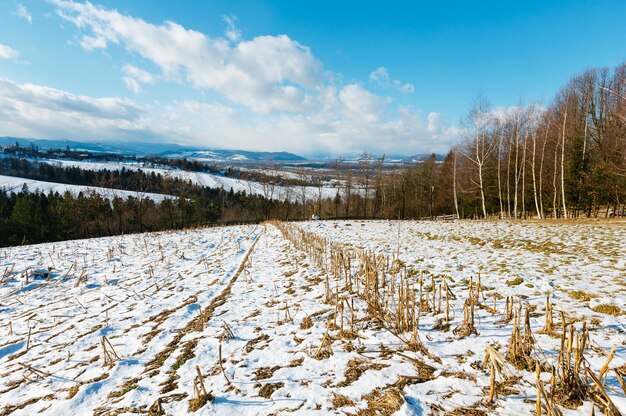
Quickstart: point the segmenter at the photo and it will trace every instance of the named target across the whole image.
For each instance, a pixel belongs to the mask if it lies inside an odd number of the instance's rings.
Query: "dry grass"
[[[351,360],[347,362],[347,367],[344,374],[345,378],[346,379],[336,385],[339,387],[344,387],[350,385],[361,377],[363,373],[369,370],[379,370],[389,366],[386,364],[376,363],[363,359],[357,358]]]
[[[302,358],[295,359],[290,362],[287,367],[291,367],[290,368],[301,366],[304,360],[304,357],[300,357]]]
[[[67,400],[69,400],[75,397],[79,390],[80,386],[81,385],[75,385],[70,388],[68,392]]]
[[[379,388],[374,390],[363,397],[367,402],[368,407],[366,409],[362,409],[356,414],[359,416],[390,416],[399,410],[405,402],[404,398],[400,390],[393,388]]]
[[[479,409],[475,407],[461,407],[463,408],[458,408],[446,413],[447,416],[487,416],[488,414],[485,410]]]
[[[300,325],[300,329],[304,329],[303,330],[311,328],[313,325],[313,323],[312,319],[308,316],[302,320],[302,321]]]
[[[584,302],[590,301],[592,298],[596,298],[597,296],[598,295],[588,293],[584,291],[580,290],[574,290],[576,291],[571,291],[567,294],[573,299],[578,300]]]
[[[354,406],[355,402],[346,396],[340,394],[334,393],[333,394],[333,399],[332,401],[333,409],[337,409],[343,407],[349,407]]]
[[[121,386],[119,390],[113,391],[109,394],[108,398],[118,398],[123,396],[130,391],[134,390],[134,389],[138,388],[137,379],[132,379],[127,381]]]
[[[255,376],[254,380],[263,380],[271,378],[276,371],[281,368],[279,366],[275,366],[273,367],[263,367],[258,369],[254,372]]]
[[[506,284],[509,286],[517,286],[523,283],[523,278],[519,277],[516,278],[512,280],[507,281]]]
[[[246,344],[245,349],[246,353],[249,353],[254,350],[259,343],[269,340],[269,336],[266,334],[264,334],[260,336],[251,340]]]
[[[172,365],[171,369],[175,371],[177,370],[189,360],[195,357],[194,350],[197,345],[198,340],[194,339],[186,343],[181,354],[177,357],[176,362]]]
[[[624,315],[625,311],[615,305],[607,304],[600,304],[591,309],[597,312],[614,316],[619,316]]]
[[[283,382],[279,382],[277,383],[267,383],[262,385],[259,390],[259,396],[264,398],[266,399],[270,399],[273,393],[277,390],[285,386]]]
[[[4,407],[0,412],[0,416],[7,416],[17,410],[23,409],[26,407],[36,403],[41,400],[52,400],[56,397],[52,394],[40,397],[33,397],[23,402],[16,405],[9,405]]]
[[[213,396],[209,394],[205,395],[203,395],[197,398],[191,399],[189,402],[189,410],[190,412],[194,412],[198,410],[204,406],[209,402],[214,400]]]

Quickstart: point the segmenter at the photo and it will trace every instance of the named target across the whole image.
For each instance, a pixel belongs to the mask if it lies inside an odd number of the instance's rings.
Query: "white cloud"
[[[159,77],[146,71],[136,67],[132,65],[125,65],[122,70],[126,74],[122,78],[123,81],[128,88],[135,93],[140,93],[142,90],[141,84],[152,84],[156,83]]]
[[[285,150],[303,154],[340,154],[367,150],[376,153],[388,153],[444,152],[458,139],[459,133],[456,128],[448,126],[444,118],[432,112],[425,119],[420,111],[402,106],[385,118],[385,99],[372,94],[356,84],[351,84],[339,90],[334,87],[324,87],[314,103],[315,110],[307,113],[253,114],[239,107],[224,104],[193,101],[176,101],[164,104],[140,105],[129,99],[110,97],[96,98],[77,95],[56,89],[30,84],[19,84],[0,77],[0,136],[63,138],[82,140],[111,140],[166,141],[198,146],[263,150]]]
[[[125,76],[121,78],[128,89],[137,94],[141,92],[142,92],[142,88],[138,80],[134,78],[131,76]]]
[[[227,28],[225,34],[226,38],[230,40],[231,42],[235,43],[240,41],[242,36],[241,30],[236,27],[236,23],[237,19],[235,16],[229,15],[227,16],[223,16],[223,21],[227,24]]]
[[[32,24],[32,16],[31,14],[26,7],[22,4],[18,4],[16,9],[14,13],[17,16],[24,19],[30,24]]]
[[[407,83],[402,84],[402,83],[396,80],[394,80],[394,85],[400,92],[405,93],[413,93],[415,90],[413,84]]]
[[[80,44],[87,50],[104,49],[111,44],[120,45],[129,51],[151,61],[160,68],[164,79],[184,80],[195,87],[215,90],[232,101],[249,107],[258,112],[265,113],[275,110],[288,111],[299,111],[305,108],[313,90],[321,86],[323,81],[322,65],[313,55],[309,49],[285,35],[256,37],[250,40],[239,40],[238,34],[234,32],[229,36],[232,44],[221,38],[211,38],[200,32],[189,30],[178,24],[170,21],[157,25],[88,3],[83,4],[62,0],[52,0],[58,7],[58,14],[84,31]]]
[[[388,70],[384,67],[378,67],[378,68],[371,73],[370,73],[369,77],[370,81],[380,84],[384,85],[389,83],[389,77]]]
[[[88,97],[48,87],[17,83],[0,77],[0,135],[97,140],[167,141],[198,146],[263,150],[285,150],[305,154],[338,154],[359,152],[366,150],[376,153],[397,153],[445,152],[458,138],[459,132],[438,113],[423,115],[421,111],[408,107],[396,108],[391,98],[376,94],[356,82],[344,84],[341,74],[328,71],[309,49],[286,35],[258,36],[248,40],[242,38],[233,17],[224,18],[227,26],[224,37],[213,38],[170,21],[158,25],[89,3],[78,3],[66,0],[51,0],[57,7],[57,14],[80,29],[79,43],[86,52],[119,47],[140,58],[135,62],[149,62],[150,71],[135,65],[122,65],[120,77],[129,90],[138,93],[149,86],[161,82],[173,82],[216,92],[224,98],[216,102],[181,100],[140,105],[130,99],[115,97]],[[402,92],[414,92],[414,86],[390,78],[387,68],[380,67],[370,74],[370,83]]]
[[[360,86],[356,84],[350,84],[341,89],[339,95],[339,99],[343,107],[343,114],[349,119],[369,123],[377,122],[381,118],[385,100],[382,98],[364,89]]]
[[[428,126],[427,128],[428,132],[432,134],[439,133],[441,132],[443,121],[444,123],[443,117],[440,113],[432,112],[430,112],[427,117],[428,122]]]
[[[0,78],[0,118],[1,134],[28,137],[59,138],[78,138],[104,139],[108,138],[135,139],[145,136],[145,132],[149,125],[144,109],[140,106],[128,99],[108,97],[98,98],[77,95],[56,89],[32,84],[18,84],[5,78]]]
[[[0,44],[0,59],[15,59],[19,57],[19,52],[12,48],[6,45],[2,44]]]
[[[402,93],[412,93],[416,90],[413,85],[409,83],[403,83],[398,80],[392,80],[386,67],[379,67],[371,73],[370,72],[369,78],[370,82],[376,84],[385,88],[391,88],[396,90]]]
[[[97,36],[90,36],[86,35],[81,39],[80,43],[83,48],[88,51],[99,49],[104,49],[108,46],[105,38]]]

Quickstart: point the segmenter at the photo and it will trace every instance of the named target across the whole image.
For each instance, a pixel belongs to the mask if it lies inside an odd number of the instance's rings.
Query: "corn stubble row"
[[[386,328],[405,344],[407,350],[419,352],[441,365],[441,359],[430,351],[420,339],[420,317],[427,313],[438,317],[433,329],[448,331],[454,322],[451,312],[456,297],[445,278],[430,277],[428,284],[423,273],[409,269],[395,252],[389,255],[334,242],[290,223],[276,222],[283,235],[298,249],[306,253],[325,275],[325,303],[335,306],[335,321],[330,322],[315,355],[319,360],[331,355],[329,329],[340,329],[339,334],[356,336],[354,297],[366,302],[369,319]],[[523,382],[521,372],[534,372],[536,383],[535,414],[562,415],[559,406],[570,409],[578,408],[586,401],[593,401],[592,413],[597,405],[606,415],[620,415],[619,411],[607,393],[607,381],[610,363],[614,357],[615,347],[610,351],[603,367],[596,374],[584,356],[591,348],[587,323],[569,322],[564,312],[560,312],[560,322],[555,323],[553,306],[548,295],[545,310],[545,323],[539,333],[560,339],[560,349],[555,352],[556,360],[547,358],[531,329],[530,316],[538,307],[507,296],[499,325],[511,325],[511,334],[506,351],[502,354],[492,347],[486,347],[482,369],[490,372],[490,385],[484,388],[487,399],[481,404],[488,409],[495,409],[495,398],[521,393],[513,386]],[[476,283],[470,278],[466,297],[462,304],[462,317],[452,331],[456,337],[461,338],[480,335],[476,326],[476,309],[482,309],[493,315],[498,315],[497,302],[498,295],[494,293],[492,306],[489,305],[478,275]],[[613,372],[626,395],[625,368],[614,368]],[[350,310],[349,329],[344,326],[344,310]],[[541,373],[549,373],[549,382],[542,381]],[[605,351],[595,351],[605,355]]]

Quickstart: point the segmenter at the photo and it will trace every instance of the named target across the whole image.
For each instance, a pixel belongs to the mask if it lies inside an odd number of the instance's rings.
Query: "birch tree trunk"
[[[510,182],[511,160],[511,140],[509,136],[507,139],[507,159],[508,157],[507,164],[507,210],[508,214],[507,218],[511,218],[511,209],[510,186]]]
[[[557,171],[558,149],[558,145],[556,142],[555,145],[554,161],[553,184],[553,218],[557,218],[557,179],[558,175]]]
[[[565,138],[566,136],[565,131],[568,112],[568,95],[565,104],[565,111],[563,119],[562,131],[561,150],[561,196],[562,200],[563,214],[564,218],[568,218],[567,208],[566,204],[565,195],[565,176],[564,172],[565,152]]]
[[[458,218],[460,218],[459,213],[458,202],[457,197],[456,176],[457,156],[456,150],[454,154],[453,175],[453,192],[455,209],[457,217]]]
[[[519,176],[518,163],[519,141],[519,120],[520,119],[516,118],[515,137],[515,152],[514,187],[514,197],[513,214],[513,218],[517,220],[518,214],[517,216],[518,204],[518,190]]]
[[[483,214],[483,218],[487,217],[485,201],[484,187],[483,182],[483,163],[485,162],[480,162],[478,165],[479,179],[479,183],[481,198],[482,210]]]
[[[525,194],[525,176],[526,158],[526,154],[528,138],[526,133],[524,140],[524,146],[522,155],[521,178],[522,178],[521,201],[522,212],[521,217],[525,219],[526,217]]]
[[[536,131],[537,130],[533,129],[532,136],[532,158],[531,167],[532,171],[533,191],[533,196],[537,215],[539,219],[542,219],[542,215],[540,210],[538,198],[537,193],[536,167]]]
[[[543,169],[545,153],[545,148],[547,143],[548,133],[552,119],[549,117],[545,132],[544,139],[542,147],[542,151],[540,164],[539,175],[539,203],[541,215],[541,218],[545,218],[543,203]]]
[[[502,198],[501,175],[501,150],[502,141],[501,132],[498,132],[498,141],[497,172],[498,190],[498,194],[500,210],[500,219],[504,219],[504,211]]]

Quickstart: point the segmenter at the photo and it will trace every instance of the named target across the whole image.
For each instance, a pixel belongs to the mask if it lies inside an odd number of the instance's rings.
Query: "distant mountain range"
[[[424,161],[428,159],[433,154],[417,154],[419,155],[415,155],[406,157],[399,157],[402,162],[407,163],[412,163]],[[437,162],[441,162],[445,159],[445,155],[437,154],[435,154],[435,159]]]
[[[30,139],[10,137],[0,137],[0,146],[8,146],[17,143],[21,146],[27,147],[32,145],[42,149],[64,149],[68,147],[73,150],[83,150],[91,152],[116,153],[122,155],[135,155],[140,156],[153,155],[171,158],[181,157],[205,161],[221,161],[244,162],[248,161],[281,162],[290,162],[307,161],[304,157],[288,152],[263,152],[239,150],[233,150],[211,149],[173,144],[163,143],[131,142],[110,142],[102,143],[84,142],[69,140]]]
[[[0,146],[6,146],[13,145],[17,142],[20,146],[27,147],[32,145],[42,149],[64,149],[68,147],[73,150],[82,150],[90,152],[111,153],[128,156],[134,155],[139,156],[154,155],[169,158],[184,158],[210,162],[244,163],[249,162],[279,162],[283,163],[308,161],[306,157],[287,152],[272,152],[237,150],[214,149],[166,143],[130,142],[106,142],[100,143],[69,140],[39,139],[31,139],[11,137],[0,137]],[[397,155],[387,155],[387,163],[400,163],[405,164],[420,162],[429,158],[432,154],[419,154],[411,156]],[[351,162],[357,162],[363,155],[354,154],[344,157],[344,161]],[[327,162],[335,159],[328,157],[313,158],[312,162]],[[444,155],[436,154],[436,159],[439,163],[445,159]]]

